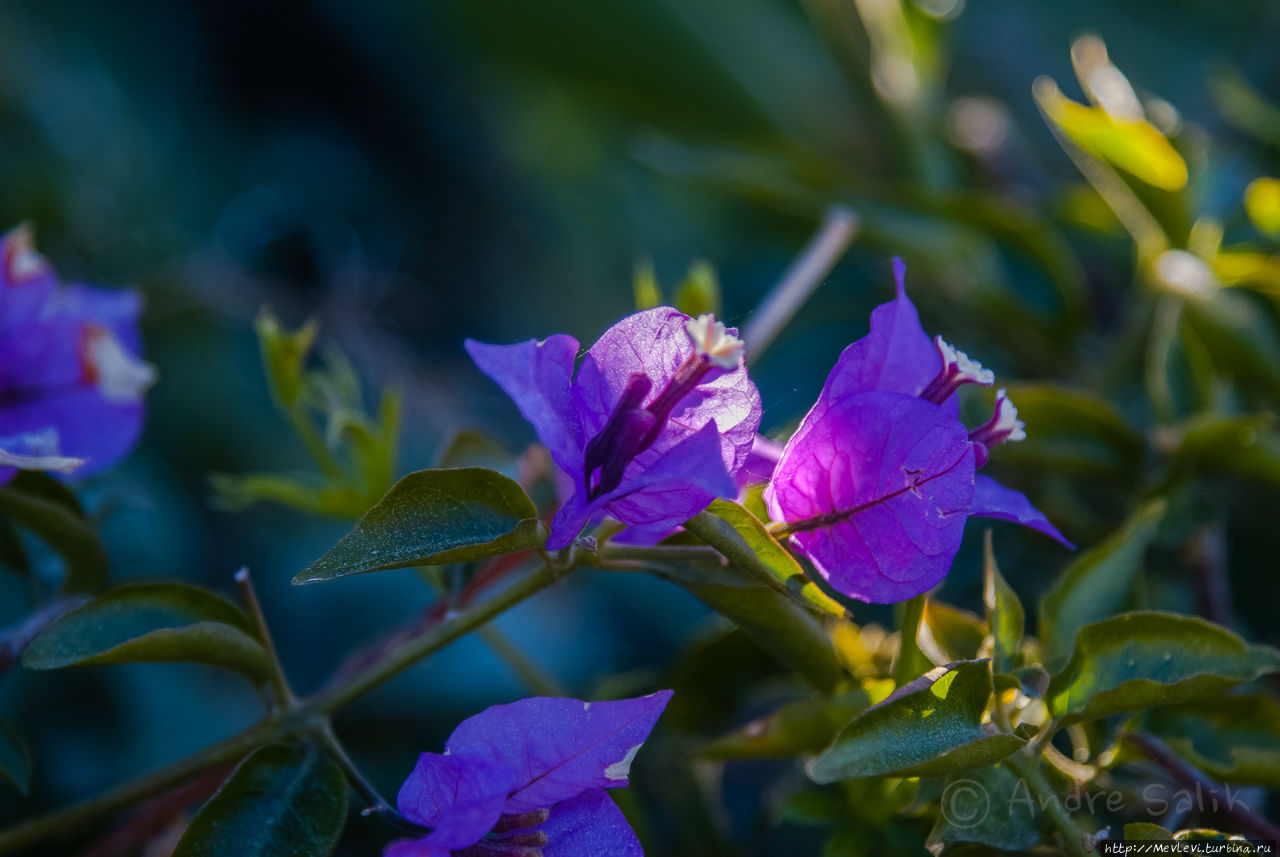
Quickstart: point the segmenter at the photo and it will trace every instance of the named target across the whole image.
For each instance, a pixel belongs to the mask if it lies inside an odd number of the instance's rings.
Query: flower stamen
[[[950,398],[960,386],[971,383],[989,387],[994,381],[994,373],[945,342],[941,337],[937,336],[933,341],[942,361],[942,369],[920,394],[920,398],[940,404]]]
[[[1025,424],[1017,417],[1017,410],[1003,388],[997,391],[996,401],[993,415],[987,423],[969,432],[968,438],[974,447],[976,466],[981,467],[988,461],[990,450],[1003,443],[1020,441],[1026,439]]]

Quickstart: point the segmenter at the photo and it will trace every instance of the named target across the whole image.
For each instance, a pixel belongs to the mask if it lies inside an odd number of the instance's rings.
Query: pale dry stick
[[[845,205],[834,205],[827,210],[819,231],[783,275],[781,279],[766,296],[743,329],[742,337],[745,344],[745,359],[748,364],[753,363],[775,338],[824,279],[847,249],[857,233],[860,223],[858,215]]]

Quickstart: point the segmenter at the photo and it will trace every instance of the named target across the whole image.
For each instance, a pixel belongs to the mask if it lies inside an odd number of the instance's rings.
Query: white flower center
[[[82,357],[89,379],[108,400],[120,402],[136,402],[155,381],[157,376],[155,367],[131,354],[109,329],[96,325],[87,325],[82,346]]]
[[[716,320],[713,314],[704,314],[695,319],[691,318],[685,321],[685,329],[694,343],[695,353],[706,358],[714,365],[727,371],[736,369],[744,349],[743,341],[727,332],[724,324]]]
[[[937,336],[934,341],[937,349],[943,360],[943,374],[952,375],[959,383],[969,382],[984,386],[990,386],[994,381],[994,373],[990,370],[983,368],[980,363],[970,358],[963,352],[959,351],[944,341],[941,337]]]

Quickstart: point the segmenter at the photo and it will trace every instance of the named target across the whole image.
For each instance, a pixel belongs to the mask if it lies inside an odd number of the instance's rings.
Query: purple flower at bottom
[[[958,550],[968,516],[982,516],[1018,522],[1072,546],[1024,495],[975,472],[999,444],[1026,436],[1013,404],[1000,389],[992,419],[971,432],[959,421],[956,389],[965,384],[992,385],[994,374],[938,338],[931,340],[924,332],[903,285],[904,266],[896,259],[897,298],[873,310],[869,334],[844,350],[816,402],[786,446],[763,496],[773,519],[787,524],[791,542],[839,592],[867,602],[889,603],[908,599],[933,587],[945,577]]]
[[[565,334],[511,345],[488,345],[467,339],[465,346],[478,367],[504,389],[530,423],[573,489],[553,519],[548,549],[567,547],[591,520],[605,513],[629,525],[628,541],[654,542],[718,498],[732,499],[739,492],[734,480],[750,454],[761,415],[760,396],[742,364],[742,341],[709,314],[694,319],[666,306],[632,314],[610,327],[590,349],[574,374],[574,363],[580,346]]]
[[[141,347],[137,319],[142,304],[137,292],[104,290],[78,285],[61,286],[51,265],[35,251],[30,228],[21,225],[0,238],[0,483],[7,482],[18,468],[67,472],[83,461],[76,475],[90,475],[109,467],[129,451],[141,430],[144,408],[143,395],[154,379],[154,369],[140,359]]]
[[[431,830],[420,838],[397,841],[387,846],[383,857],[592,857],[605,854],[621,857],[642,857],[643,853],[627,821],[603,789],[627,786],[630,765],[672,695],[668,690],[642,698],[589,703],[573,699],[538,697],[490,708],[460,723],[448,741],[444,754],[423,753],[398,794],[397,805],[404,818]]]

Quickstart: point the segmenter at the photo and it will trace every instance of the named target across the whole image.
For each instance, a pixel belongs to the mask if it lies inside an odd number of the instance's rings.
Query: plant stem
[[[1089,857],[1091,851],[1086,847],[1084,834],[1053,791],[1039,770],[1039,758],[1019,751],[1005,758],[1002,762],[1021,779],[1061,836],[1065,851],[1073,857]]]
[[[157,793],[167,791],[214,766],[239,759],[256,748],[306,732],[315,732],[331,713],[382,684],[409,667],[551,585],[572,570],[573,565],[543,567],[468,610],[446,618],[388,650],[346,680],[297,703],[291,711],[264,720],[239,733],[161,769],[115,787],[85,801],[0,831],[0,855],[14,854],[54,838],[67,839],[98,820]]]
[[[819,231],[787,270],[781,279],[764,299],[744,328],[742,337],[745,344],[745,361],[750,364],[754,362],[820,284],[846,250],[858,231],[859,220],[855,212],[842,204],[828,208]]]
[[[285,675],[248,569],[244,567],[236,573],[235,580],[241,599],[251,620],[254,624],[270,662],[270,679],[274,693],[276,711],[287,711],[295,706],[296,700]]]

